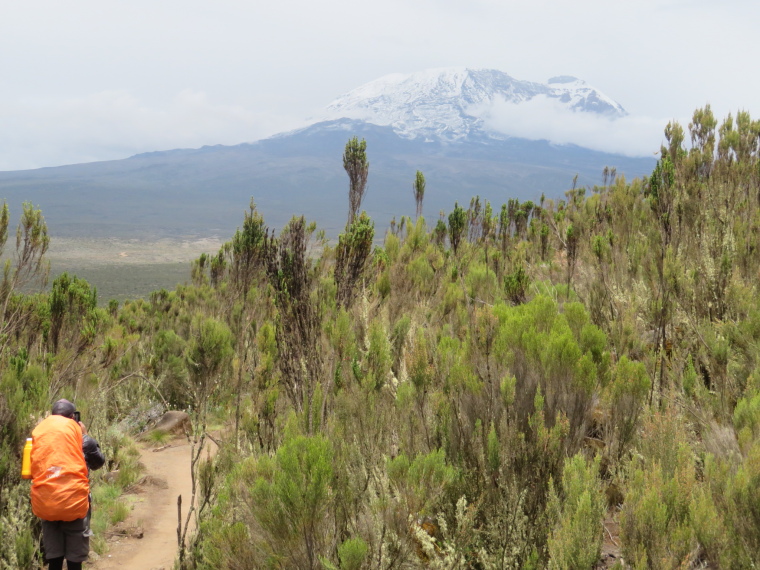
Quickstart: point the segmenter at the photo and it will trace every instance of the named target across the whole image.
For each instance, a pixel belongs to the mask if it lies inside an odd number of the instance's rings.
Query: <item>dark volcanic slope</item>
[[[122,160],[13,172],[0,172],[0,198],[9,202],[16,221],[23,200],[41,207],[53,235],[84,236],[154,237],[184,235],[231,235],[242,220],[242,214],[252,196],[269,226],[279,228],[293,215],[305,215],[327,231],[328,236],[336,236],[346,221],[348,180],[342,166],[342,153],[347,139],[354,135],[366,138],[371,171],[364,206],[382,229],[394,217],[414,214],[412,183],[416,169],[424,171],[427,181],[424,210],[428,220],[436,218],[440,210],[450,211],[456,201],[465,206],[475,194],[490,200],[496,209],[510,197],[536,200],[543,192],[548,197],[561,197],[577,173],[579,185],[599,184],[604,166],[614,166],[629,179],[650,173],[655,160],[630,158],[591,151],[573,146],[555,146],[543,141],[485,139],[455,144],[425,143],[398,138],[390,128],[343,120],[315,125],[307,129],[250,144],[148,153]]]

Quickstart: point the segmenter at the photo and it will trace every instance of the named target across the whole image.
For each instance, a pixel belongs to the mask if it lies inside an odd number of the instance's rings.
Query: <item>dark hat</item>
[[[52,415],[59,415],[71,418],[73,417],[76,410],[76,406],[71,402],[65,399],[61,399],[54,403],[51,411]]]

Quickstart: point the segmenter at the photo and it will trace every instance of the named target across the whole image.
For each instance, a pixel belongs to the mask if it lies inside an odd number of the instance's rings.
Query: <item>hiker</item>
[[[96,441],[88,435],[74,404],[63,398],[54,403],[50,415],[32,431],[33,445],[31,455],[32,475],[31,498],[33,513],[41,519],[45,554],[50,570],[61,570],[65,558],[68,570],[79,570],[89,555],[89,539],[92,534],[89,525],[91,499],[89,485],[89,469],[97,470],[104,465],[105,459]]]

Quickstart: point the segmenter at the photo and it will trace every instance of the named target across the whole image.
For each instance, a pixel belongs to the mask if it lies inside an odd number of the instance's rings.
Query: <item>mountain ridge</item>
[[[492,70],[478,71],[457,69],[414,76],[398,76],[391,81],[408,87],[388,93],[378,113],[402,95],[416,101],[375,122],[348,116],[313,122],[305,127],[248,143],[139,153],[125,159],[21,171],[0,172],[0,198],[7,199],[12,209],[27,200],[41,207],[53,233],[68,236],[123,236],[231,235],[242,219],[242,213],[252,197],[271,228],[281,227],[294,215],[306,215],[334,238],[345,225],[347,184],[341,158],[347,140],[354,136],[367,139],[370,164],[369,184],[364,207],[382,229],[395,217],[414,214],[411,185],[417,170],[423,171],[428,183],[424,211],[431,220],[441,211],[450,211],[456,201],[464,205],[477,195],[497,206],[511,198],[538,200],[538,196],[559,197],[571,186],[576,175],[579,186],[601,184],[601,172],[607,165],[630,178],[649,174],[655,163],[652,158],[634,158],[590,150],[583,147],[515,137],[491,132],[471,109],[503,97],[508,90],[522,102],[545,96],[549,88],[568,112],[598,116],[591,103],[610,99],[573,76],[552,77],[554,87],[516,80],[505,73]],[[609,106],[620,117],[625,110],[613,101]],[[591,110],[571,110],[584,100]],[[388,120],[406,113],[415,120]],[[439,86],[428,93],[420,87],[430,83]],[[357,89],[366,93],[380,86],[363,86]],[[372,110],[372,97],[362,108]]]

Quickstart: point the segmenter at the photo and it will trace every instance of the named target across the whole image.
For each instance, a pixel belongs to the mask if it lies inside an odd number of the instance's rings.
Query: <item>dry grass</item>
[[[216,253],[223,243],[218,237],[199,238],[195,237],[153,240],[124,239],[58,238],[52,236],[50,249],[47,256],[51,265],[51,280],[63,272],[68,272],[84,279],[97,288],[99,305],[106,305],[111,298],[122,302],[127,299],[146,298],[151,292],[161,289],[172,290],[176,285],[190,281],[190,263],[204,253]]]
[[[217,236],[207,237],[189,236],[185,238],[164,238],[157,240],[149,240],[114,238],[101,239],[85,238],[67,238],[52,236],[48,256],[54,271],[57,265],[64,267],[69,265],[85,267],[107,265],[142,265],[176,263],[188,263],[203,253],[216,253],[224,241]]]

